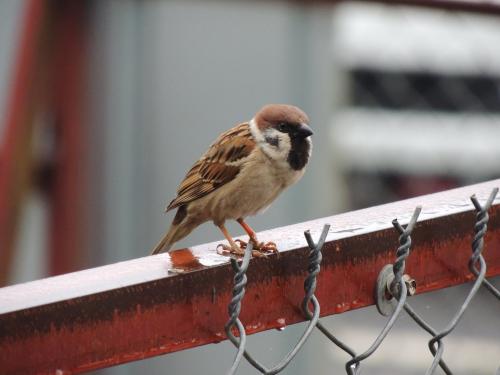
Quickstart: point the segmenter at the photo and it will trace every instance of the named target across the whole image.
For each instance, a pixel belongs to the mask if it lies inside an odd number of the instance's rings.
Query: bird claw
[[[270,241],[265,243],[261,242],[259,245],[259,249],[260,251],[264,251],[268,253],[272,253],[279,254],[279,251],[275,242]]]
[[[246,247],[247,248],[248,244],[244,241],[236,238],[235,242],[239,246],[236,248],[234,248],[225,244],[218,244],[216,250],[219,255],[228,256],[234,255],[240,257],[244,256]],[[252,254],[253,257],[266,257],[270,254],[274,253],[278,253],[277,245],[273,242],[266,242],[268,243],[261,242],[255,243],[252,239],[251,241],[253,245]]]
[[[238,247],[240,248],[234,248],[225,244],[218,244],[216,250],[219,255],[228,256],[234,255],[239,256],[244,256],[245,252],[244,248]]]
[[[279,252],[277,246],[274,242],[268,242],[266,243],[257,241],[253,239],[249,239],[252,244],[253,248],[252,254],[257,257],[265,257],[270,254],[276,253],[277,255]],[[235,241],[238,242],[241,248],[246,249],[247,245],[247,243],[246,242],[239,239]]]

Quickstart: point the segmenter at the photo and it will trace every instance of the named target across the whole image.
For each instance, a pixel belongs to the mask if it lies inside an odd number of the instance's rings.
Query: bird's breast
[[[269,206],[283,190],[296,182],[302,177],[304,170],[297,171],[290,168],[287,163],[282,163],[277,165],[265,157],[261,158],[256,158],[242,167],[242,169],[235,179],[203,198],[193,203],[209,215],[208,219],[212,220],[217,223],[221,223],[229,219],[236,219],[254,215],[260,212]]]

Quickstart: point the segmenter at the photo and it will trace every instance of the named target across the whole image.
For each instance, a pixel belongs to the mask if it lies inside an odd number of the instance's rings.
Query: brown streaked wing
[[[177,196],[168,206],[166,210],[167,211],[207,195],[235,178],[239,172],[241,163],[245,158],[249,156],[255,146],[255,142],[251,134],[248,123],[244,123],[237,126],[220,135],[198,162],[194,164],[180,185],[177,192]]]

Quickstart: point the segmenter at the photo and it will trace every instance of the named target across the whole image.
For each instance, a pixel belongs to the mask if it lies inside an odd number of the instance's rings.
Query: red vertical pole
[[[56,147],[55,164],[55,173],[51,191],[50,256],[49,268],[50,274],[58,274],[73,271],[82,266],[85,246],[84,221],[86,196],[85,191],[85,151],[89,149],[85,147],[84,85],[86,68],[86,28],[87,2],[75,0],[52,1],[55,18],[55,25],[53,29],[53,59],[52,66],[53,100],[52,106],[55,122]]]
[[[33,125],[33,118],[36,71],[46,7],[46,0],[27,0],[23,16],[21,20],[22,26],[13,68],[13,76],[6,108],[6,115],[0,150],[0,285],[4,285],[8,279],[8,274],[13,255],[16,231],[18,224],[23,196],[29,185],[31,170],[31,137]]]

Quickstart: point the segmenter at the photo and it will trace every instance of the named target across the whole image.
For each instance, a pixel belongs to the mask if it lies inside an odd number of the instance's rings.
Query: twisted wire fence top
[[[486,263],[481,253],[484,246],[484,239],[487,229],[487,223],[489,219],[488,212],[498,192],[498,188],[494,188],[491,192],[484,206],[481,206],[475,195],[470,198],[476,210],[476,222],[474,226],[474,230],[475,234],[472,240],[472,254],[468,263],[469,268],[477,278],[474,283],[461,306],[446,326],[442,331],[433,333],[434,337],[430,339],[428,345],[431,352],[434,356],[432,363],[425,375],[433,375],[439,363],[442,367],[442,357],[444,353],[444,346],[441,341],[446,336],[450,334],[455,329],[472,300],[483,283],[488,282],[485,280],[486,268]],[[449,367],[445,367],[445,373],[449,371]],[[479,270],[476,269],[477,265],[479,265]],[[437,349],[434,345],[438,345]]]
[[[469,262],[469,268],[474,275],[478,277],[480,272],[477,268],[477,264],[480,259],[482,250],[484,246],[484,237],[487,231],[487,224],[489,220],[489,216],[488,211],[491,207],[498,193],[499,188],[494,188],[484,206],[481,206],[475,195],[470,198],[476,210],[476,222],[474,226],[474,230],[475,234],[472,243],[472,250],[473,254]],[[483,280],[483,284],[490,292],[493,295],[498,299],[500,299],[500,290],[497,288],[487,280]]]
[[[489,216],[488,212],[498,192],[498,188],[494,188],[490,194],[484,206],[481,205],[475,195],[471,196],[471,200],[476,210],[476,222],[474,226],[474,230],[475,234],[472,243],[473,256],[471,257],[471,261],[470,265],[471,271],[474,269],[473,266],[478,259],[481,253],[482,249],[484,245],[484,236],[487,230],[487,224],[489,220]]]
[[[396,252],[396,259],[394,263],[393,268],[394,278],[391,284],[391,291],[395,297],[396,296],[399,295],[398,286],[402,283],[402,279],[405,269],[405,259],[409,256],[411,244],[411,239],[410,235],[415,227],[417,220],[422,210],[422,206],[417,206],[413,213],[409,223],[405,229],[400,224],[397,219],[394,219],[392,223],[393,225],[400,234],[399,239],[400,246],[398,248]]]
[[[231,265],[235,273],[234,280],[233,295],[231,300],[228,306],[228,313],[230,317],[229,321],[226,324],[226,330],[235,324],[241,311],[241,302],[245,294],[245,287],[247,283],[247,279],[246,272],[248,268],[253,248],[253,244],[249,242],[240,266],[236,260],[231,258]]]
[[[346,363],[345,368],[347,373],[350,375],[358,374],[360,370],[360,362],[372,355],[379,347],[394,325],[403,308],[406,299],[407,291],[407,287],[403,280],[403,274],[405,265],[405,261],[408,256],[410,251],[411,241],[410,235],[414,228],[421,210],[419,205],[414,211],[409,223],[404,229],[395,218],[392,223],[396,230],[400,233],[399,240],[399,246],[396,252],[396,260],[393,269],[394,278],[390,288],[398,302],[389,319],[371,346],[363,353],[354,357]]]
[[[226,375],[233,375],[236,371],[239,364],[244,354],[244,350],[246,343],[246,333],[243,326],[238,317],[241,311],[241,302],[245,294],[245,287],[247,283],[247,279],[246,272],[250,263],[250,259],[253,249],[253,245],[251,241],[249,241],[240,266],[235,259],[231,259],[231,264],[232,268],[235,273],[234,280],[233,293],[232,298],[228,306],[229,319],[225,326],[226,334],[233,343],[237,343],[238,347],[238,351],[230,368]],[[233,334],[232,329],[235,325],[240,337],[238,341]]]
[[[241,302],[244,295],[244,288],[246,284],[246,277],[245,273],[248,267],[252,250],[247,248],[245,252],[245,256],[241,268],[234,259],[230,261],[235,272],[233,292],[233,297],[228,307],[228,311],[230,318],[225,327],[227,336],[230,340],[238,349],[236,356],[230,369],[227,374],[232,375],[235,373],[243,356],[256,369],[263,374],[268,375],[272,375],[277,374],[287,367],[290,362],[304,345],[314,328],[319,318],[320,310],[320,305],[314,294],[316,287],[316,276],[320,272],[321,250],[324,244],[329,231],[330,226],[325,223],[318,244],[314,243],[308,230],[304,233],[310,248],[308,271],[308,275],[304,282],[304,287],[305,295],[301,305],[304,312],[310,321],[306,329],[295,345],[280,362],[269,370],[245,350],[246,342],[246,333],[243,325],[238,317],[241,310]],[[235,337],[231,330],[235,325],[240,335],[240,341]],[[308,306],[311,302],[313,306],[313,312],[311,313]]]
[[[309,260],[308,269],[308,275],[304,282],[304,287],[305,295],[302,304],[302,310],[308,319],[312,319],[312,314],[309,309],[308,305],[312,298],[316,289],[317,281],[317,276],[320,271],[320,266],[322,259],[322,255],[321,250],[323,247],[330,228],[330,224],[325,224],[317,244],[314,243],[309,230],[305,231],[304,234],[310,250],[308,260]]]

